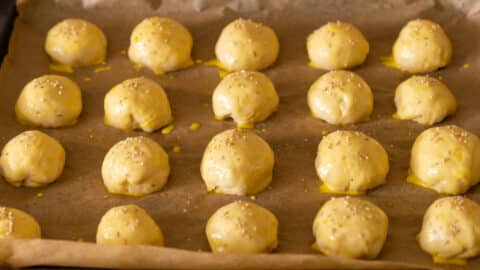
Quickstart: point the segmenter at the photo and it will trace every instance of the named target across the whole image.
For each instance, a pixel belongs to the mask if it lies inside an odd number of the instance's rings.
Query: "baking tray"
[[[193,0],[176,1],[132,0],[22,0],[11,41],[9,54],[0,69],[0,145],[27,128],[17,123],[12,107],[23,86],[34,77],[53,72],[48,69],[49,60],[43,50],[43,41],[49,28],[63,18],[80,17],[94,22],[104,30],[109,41],[107,65],[112,66],[112,71],[95,73],[92,68],[81,69],[66,75],[79,83],[84,94],[84,110],[77,125],[66,128],[41,130],[60,140],[67,150],[67,165],[61,179],[47,187],[39,189],[14,188],[0,180],[0,203],[25,210],[40,220],[45,240],[0,240],[0,260],[15,266],[49,265],[123,268],[258,269],[302,269],[361,268],[365,269],[434,268],[430,256],[421,250],[415,240],[425,210],[439,195],[405,182],[411,146],[415,138],[425,127],[412,122],[395,120],[391,116],[394,111],[393,96],[396,85],[410,75],[384,66],[379,59],[390,54],[391,47],[400,29],[408,20],[420,17],[434,20],[441,24],[454,43],[454,60],[448,67],[432,74],[441,77],[458,98],[459,109],[456,115],[447,119],[443,124],[457,124],[480,135],[480,122],[478,90],[480,80],[476,72],[480,65],[480,2],[451,0],[429,1],[374,0],[366,1],[344,0],[331,1]],[[253,200],[247,197],[208,194],[200,177],[199,165],[203,149],[213,135],[236,125],[231,121],[214,121],[211,107],[205,108],[203,103],[210,103],[211,93],[220,79],[215,68],[200,65],[158,77],[147,70],[137,72],[122,52],[128,47],[130,30],[142,19],[154,15],[167,16],[178,20],[188,27],[194,38],[193,57],[204,61],[212,59],[214,44],[223,26],[241,16],[271,25],[279,35],[281,49],[278,61],[265,72],[273,81],[280,96],[280,110],[254,130],[273,147],[276,159],[272,189],[259,194],[254,201],[275,213],[280,220],[279,247],[274,254],[254,255],[211,255],[204,232],[206,221],[217,208],[237,199]],[[312,221],[319,207],[333,195],[320,193],[313,163],[322,132],[338,129],[359,130],[379,140],[389,153],[391,169],[387,184],[362,196],[383,208],[390,218],[390,230],[386,244],[378,259],[373,261],[330,258],[314,252],[310,247],[314,240],[311,230]],[[352,22],[362,30],[370,42],[371,50],[365,64],[355,69],[371,86],[375,97],[375,109],[370,121],[356,125],[332,126],[309,116],[306,94],[311,83],[325,71],[309,68],[305,48],[305,38],[311,31],[327,22],[336,20]],[[158,141],[169,152],[173,173],[162,192],[139,198],[107,194],[101,181],[100,168],[104,155],[113,144],[126,136],[146,135]],[[171,134],[133,132],[127,133],[103,125],[103,98],[106,91],[122,80],[141,75],[153,78],[165,88],[173,108],[176,128]],[[146,209],[163,229],[167,248],[94,245],[96,226],[101,216],[112,206],[134,203]],[[466,195],[479,202],[479,188],[473,188]],[[196,132],[190,132],[189,127],[192,122],[199,122],[202,127]],[[468,267],[475,270],[480,264],[479,258],[470,261]],[[182,146],[182,152],[173,154],[171,150],[174,145]],[[87,75],[94,80],[88,82],[83,80]],[[12,252],[2,258],[2,252]]]

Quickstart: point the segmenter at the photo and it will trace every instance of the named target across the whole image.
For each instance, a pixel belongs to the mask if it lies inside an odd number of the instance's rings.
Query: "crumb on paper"
[[[463,65],[463,68],[467,69],[468,68],[471,66],[467,63]]]
[[[97,73],[109,71],[112,69],[111,66],[101,66],[103,67],[99,67],[95,68],[94,72]]]
[[[55,71],[67,73],[74,73],[74,69],[70,66],[58,63],[50,63],[49,65],[49,69],[53,71]]]
[[[190,130],[192,131],[196,131],[202,126],[198,123],[195,122],[190,125]]]
[[[92,78],[87,76],[82,79],[87,82],[93,81],[92,80]]]
[[[172,124],[171,124],[167,126],[161,130],[161,133],[165,135],[168,134],[169,134],[173,131],[175,126]]]
[[[172,152],[177,153],[181,152],[181,147],[177,145],[178,146],[174,146],[172,149]]]
[[[36,194],[36,197],[40,197],[38,198],[44,197],[44,193],[40,192]]]
[[[251,195],[250,198],[252,200],[256,200],[257,199],[255,195]]]

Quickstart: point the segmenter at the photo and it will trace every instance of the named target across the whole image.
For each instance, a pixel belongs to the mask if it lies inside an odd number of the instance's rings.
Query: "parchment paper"
[[[406,183],[410,149],[415,138],[425,127],[412,122],[395,120],[391,116],[395,110],[393,99],[395,87],[410,75],[384,66],[379,59],[390,54],[392,45],[402,26],[412,18],[429,18],[441,24],[454,44],[454,60],[448,67],[435,73],[451,88],[458,101],[458,112],[443,123],[456,124],[480,135],[479,78],[477,71],[480,67],[480,2],[473,1],[341,0],[332,1],[192,0],[177,1],[117,0],[24,0],[17,2],[20,15],[16,21],[9,52],[0,69],[0,146],[29,127],[21,126],[15,119],[14,104],[23,86],[35,77],[53,72],[48,69],[49,60],[43,49],[44,39],[49,28],[62,19],[72,17],[86,18],[103,29],[108,39],[108,64],[113,68],[109,72],[95,73],[93,68],[78,69],[67,75],[82,87],[84,108],[78,123],[72,127],[41,130],[60,140],[67,152],[66,168],[57,182],[41,189],[15,188],[0,180],[0,204],[22,209],[36,217],[41,225],[44,238],[71,241],[35,240],[0,240],[0,260],[11,266],[50,265],[131,268],[247,269],[296,268],[445,268],[431,264],[431,257],[420,249],[415,239],[425,210],[439,196],[431,191]],[[199,166],[203,150],[211,137],[221,131],[235,126],[232,121],[216,122],[210,107],[204,108],[203,103],[210,103],[212,92],[220,79],[215,68],[200,65],[181,71],[158,76],[147,70],[136,72],[122,51],[128,48],[131,29],[144,18],[153,15],[170,16],[188,26],[194,38],[193,59],[214,59],[214,44],[223,26],[239,17],[249,18],[271,25],[280,38],[281,50],[277,63],[265,72],[273,81],[280,96],[279,111],[255,129],[273,148],[276,160],[272,189],[259,194],[255,202],[269,209],[278,217],[280,224],[279,239],[280,245],[273,255],[211,255],[204,232],[206,221],[217,208],[237,199],[252,200],[247,197],[207,194],[199,172]],[[370,192],[364,197],[380,206],[389,215],[390,225],[388,239],[377,261],[357,261],[325,257],[312,251],[310,247],[314,240],[311,227],[316,212],[331,195],[318,192],[319,182],[314,169],[314,158],[324,130],[331,131],[338,129],[353,129],[362,131],[379,140],[389,153],[391,167],[387,184]],[[308,34],[325,22],[343,20],[357,25],[369,40],[371,48],[367,61],[355,70],[370,84],[376,100],[372,120],[357,125],[333,126],[310,117],[305,95],[312,82],[325,71],[308,68],[305,42]],[[160,192],[139,198],[108,194],[103,186],[100,170],[104,155],[113,144],[127,136],[147,135],[168,149],[172,170],[168,185]],[[166,90],[173,108],[176,128],[171,134],[133,132],[127,133],[103,125],[103,101],[105,93],[114,85],[125,79],[143,75],[158,81]],[[114,247],[75,242],[79,239],[94,243],[97,224],[102,215],[112,206],[134,203],[146,209],[163,229],[167,248],[141,247]],[[479,188],[472,188],[466,195],[480,203]],[[480,268],[480,259],[472,259],[467,268],[476,269]],[[192,122],[200,122],[201,128],[195,132],[188,130]],[[182,146],[179,154],[170,150],[176,145]],[[87,76],[93,78],[89,83],[82,79]]]

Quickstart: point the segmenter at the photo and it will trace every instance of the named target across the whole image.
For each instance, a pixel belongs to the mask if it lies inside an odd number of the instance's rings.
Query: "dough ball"
[[[276,60],[279,52],[279,41],[274,31],[268,26],[248,20],[240,18],[230,23],[223,29],[215,46],[215,53],[217,58],[223,67],[230,71],[251,70],[262,70],[273,64]]]
[[[218,253],[266,253],[271,251],[277,247],[278,243],[277,237],[278,225],[278,221],[274,214],[268,210],[256,204],[243,201],[236,201],[218,209],[209,219],[206,228],[206,232],[209,244],[213,252]]]
[[[96,242],[99,244],[112,244],[135,245],[145,245],[164,246],[164,238],[161,230],[154,220],[150,217],[146,211],[139,206],[131,204],[132,205],[126,205],[114,207],[107,211],[101,219],[97,229]]]
[[[387,236],[388,228],[388,217],[380,208],[366,200],[358,199],[347,196],[339,198],[332,198],[324,204],[315,217],[313,225],[313,232],[316,239],[314,247],[323,253],[328,256],[337,256],[349,258],[359,258],[372,259],[376,258],[382,249]]]
[[[267,142],[253,132],[247,130],[237,129],[232,129],[220,133],[213,137],[207,146],[203,155],[201,166],[201,174],[208,190],[223,194],[243,195],[258,193],[267,187],[272,179],[272,173],[274,162],[274,154]]]
[[[480,253],[480,205],[471,200],[461,196],[453,196],[438,199],[429,207],[423,219],[422,227],[417,239],[422,249],[432,255],[435,262],[452,262],[469,258],[476,256]]]
[[[152,80],[141,77],[126,80],[115,86],[106,94],[104,102],[105,117],[104,120],[105,124],[116,128],[125,130],[140,129],[147,132],[152,132],[170,123],[173,119],[168,98],[162,87]]]
[[[103,32],[96,25],[81,19],[71,19],[66,19],[57,24],[48,31],[45,44],[45,49],[48,55],[55,61],[67,65],[75,67],[80,67],[99,64],[105,61],[106,56],[107,40]]]
[[[6,207],[0,207],[0,238],[41,238],[41,230],[39,225],[35,218],[25,212],[18,209]]]
[[[324,185],[333,192],[359,194],[376,187],[385,183],[389,167],[388,155],[382,145],[372,138],[360,132],[352,131],[336,131],[324,137],[318,147],[318,151],[315,163],[317,173]]]
[[[395,95],[395,103],[397,110],[395,117],[404,120],[412,120],[424,125],[431,125],[440,122],[449,115],[453,114],[456,110],[456,99],[447,87],[447,86],[438,80],[427,76],[413,76],[399,85],[396,90]]]
[[[254,123],[260,122],[264,120],[276,110],[280,101],[273,84],[269,78],[260,72],[252,71],[239,71],[228,75],[223,79],[214,91],[212,100],[214,114],[216,118],[221,120],[230,117],[237,123],[239,127],[253,127]]]
[[[75,124],[82,110],[82,99],[81,90],[75,82],[64,76],[52,75],[44,75],[29,82],[24,88],[20,94],[16,103],[15,109],[18,121],[24,125],[46,127],[61,127]]]
[[[352,24],[337,21],[336,23],[330,22],[316,30],[307,37],[307,50],[310,60],[316,67],[329,70],[338,69],[346,69],[354,67],[363,63],[368,55],[369,49],[369,43],[360,31]]]
[[[166,72],[178,70],[186,67],[192,63],[191,56],[191,52],[193,45],[192,37],[188,29],[178,22],[169,18],[157,17],[146,18],[136,26],[133,31],[130,38],[130,46],[128,50],[128,55],[131,61],[141,66],[145,66],[159,74]]]
[[[102,175],[105,186],[110,193],[137,196],[141,196],[152,193],[159,190],[166,184],[170,171],[168,156],[162,147],[153,140],[142,136],[130,137],[117,143],[109,150],[104,159],[102,166]]]
[[[373,109],[373,95],[369,86],[360,76],[352,72],[339,70],[329,72],[323,75],[315,81],[308,91],[308,102],[312,115],[317,118],[321,119],[331,124],[352,124],[367,120]]]
[[[393,47],[393,57],[395,61],[401,69],[411,73],[424,73],[434,71],[449,64],[452,56],[452,44],[440,25],[428,20],[422,19],[417,19],[409,22],[402,29]]]
[[[65,162],[65,151],[61,144],[55,139],[37,130],[33,130],[23,132],[10,140],[4,147],[1,154],[0,161],[1,170],[5,180],[14,186],[18,187],[22,186],[31,187],[41,187],[55,181],[61,174],[63,170]]]
[[[442,194],[460,194],[465,192],[472,186],[478,183],[480,179],[480,145],[479,138],[475,135],[459,127],[452,125],[430,128],[422,132],[415,141],[412,150],[410,164],[410,174],[408,181],[433,190]]]

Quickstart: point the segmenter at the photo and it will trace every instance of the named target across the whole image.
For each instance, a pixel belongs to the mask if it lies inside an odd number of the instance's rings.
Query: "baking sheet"
[[[456,124],[480,135],[480,78],[477,74],[480,63],[480,2],[473,1],[341,0],[332,1],[192,0],[175,1],[131,0],[18,0],[20,17],[16,21],[9,52],[0,69],[0,146],[27,128],[15,121],[14,104],[23,86],[34,77],[53,72],[48,69],[49,60],[43,49],[45,35],[49,28],[62,19],[72,17],[87,19],[103,29],[109,41],[107,62],[112,71],[95,73],[93,68],[76,69],[74,74],[66,74],[79,84],[83,92],[84,109],[77,125],[65,128],[41,130],[60,140],[67,152],[66,168],[59,180],[47,187],[38,189],[15,188],[0,180],[0,204],[22,209],[36,217],[41,225],[44,238],[71,241],[35,240],[0,240],[0,258],[3,263],[15,266],[50,265],[129,268],[183,268],[196,269],[219,268],[245,269],[298,268],[434,268],[430,256],[420,249],[415,240],[425,210],[439,195],[406,182],[410,150],[415,138],[426,127],[410,122],[391,119],[395,109],[393,101],[395,86],[410,75],[384,66],[379,59],[390,54],[391,47],[401,27],[412,18],[429,18],[441,24],[451,39],[454,47],[453,63],[433,75],[440,76],[458,98],[458,113],[441,124]],[[203,150],[212,136],[235,125],[230,121],[215,121],[210,107],[205,108],[203,103],[210,103],[211,93],[220,80],[216,68],[200,65],[158,77],[146,69],[138,73],[121,51],[127,49],[132,28],[144,18],[152,15],[169,16],[188,26],[194,38],[193,59],[214,59],[214,44],[223,26],[241,16],[271,25],[279,37],[281,49],[278,61],[265,72],[273,80],[280,97],[279,110],[264,123],[257,125],[256,131],[272,145],[276,159],[272,188],[258,195],[255,202],[271,210],[280,219],[279,246],[274,255],[215,255],[208,253],[209,248],[204,232],[206,221],[217,208],[238,199],[252,200],[248,197],[207,194],[198,170]],[[377,261],[359,261],[325,257],[314,252],[310,247],[314,240],[311,228],[315,213],[331,195],[318,192],[319,183],[314,168],[314,160],[322,131],[333,131],[339,129],[352,129],[364,132],[380,141],[389,154],[391,166],[387,184],[370,192],[364,197],[384,209],[390,220],[388,239]],[[355,125],[333,126],[311,117],[306,102],[306,94],[311,83],[325,71],[308,68],[305,42],[308,34],[327,21],[343,20],[357,25],[370,42],[370,53],[365,64],[355,69],[371,86],[376,101],[371,121]],[[112,145],[128,136],[146,135],[156,140],[169,152],[172,171],[168,183],[162,191],[140,198],[108,194],[103,186],[100,170],[103,157]],[[103,97],[111,87],[125,79],[141,75],[154,79],[165,88],[173,109],[176,127],[171,134],[132,132],[127,133],[103,125]],[[105,247],[76,241],[94,242],[97,225],[102,215],[112,206],[134,203],[146,209],[162,228],[167,248],[143,247]],[[480,203],[480,193],[476,186],[466,195]],[[480,268],[480,259],[472,259],[467,268],[474,269]],[[195,132],[188,130],[192,122],[200,122],[201,128]],[[170,150],[177,145],[183,149],[179,154]],[[85,82],[83,77],[91,77],[93,81]]]

